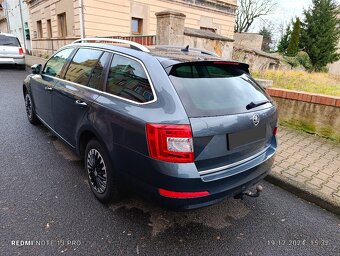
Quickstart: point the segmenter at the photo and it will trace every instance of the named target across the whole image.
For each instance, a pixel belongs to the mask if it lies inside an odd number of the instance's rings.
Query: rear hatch
[[[205,174],[215,172],[236,166],[264,153],[270,146],[273,136],[273,131],[277,124],[277,116],[276,109],[268,95],[251,77],[248,72],[248,65],[235,62],[225,62],[217,61],[211,62],[203,61],[178,64],[173,66],[169,72],[169,76],[181,100],[189,118],[192,127],[195,161],[196,167],[201,174]]]
[[[15,37],[3,35],[0,35],[0,58],[3,57],[3,58],[10,57],[10,58],[17,57],[20,55],[19,50],[21,47],[19,40]]]

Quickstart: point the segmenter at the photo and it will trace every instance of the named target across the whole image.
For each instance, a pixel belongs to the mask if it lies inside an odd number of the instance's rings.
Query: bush
[[[295,68],[300,67],[302,67],[307,70],[312,70],[312,66],[311,61],[307,53],[302,51],[301,51],[294,57],[292,57],[284,56],[285,61],[291,65],[291,66]]]

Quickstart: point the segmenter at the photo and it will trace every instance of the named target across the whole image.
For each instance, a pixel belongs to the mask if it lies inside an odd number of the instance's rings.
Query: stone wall
[[[335,139],[340,140],[340,97],[335,97],[288,90],[273,88],[268,88],[267,91],[275,101],[278,107],[279,113],[279,118],[281,123],[286,123],[286,124],[298,127],[308,132]]]
[[[213,52],[222,57],[230,59],[232,58],[233,44],[233,39],[223,36],[208,30],[197,29],[185,27],[185,22],[186,16],[182,13],[171,11],[165,11],[156,13],[157,21],[157,26],[156,41],[157,45],[185,46],[188,45],[192,48],[198,48],[203,49],[207,51]]]
[[[234,40],[235,40],[234,44],[236,45],[254,49],[257,50],[261,50],[262,46],[263,38],[263,36],[256,33],[235,33],[234,36]]]
[[[290,70],[291,66],[290,65],[285,63],[281,58],[281,57],[274,54],[269,54],[262,51],[257,50],[238,46],[234,46],[234,49],[232,58],[235,60],[241,61],[246,63],[250,65],[250,69],[256,71],[266,70],[271,69]]]

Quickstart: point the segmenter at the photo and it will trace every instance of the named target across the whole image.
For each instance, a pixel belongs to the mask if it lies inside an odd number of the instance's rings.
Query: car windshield
[[[0,35],[0,46],[11,46],[20,47],[20,44],[17,38],[15,37]]]
[[[227,115],[247,112],[252,110],[246,108],[252,102],[268,102],[270,99],[262,88],[252,79],[250,75],[237,65],[217,64],[213,62],[198,62],[196,63],[188,63],[175,65],[171,70],[169,76],[184,106],[189,117],[197,117],[212,116]],[[268,104],[262,104],[256,109],[267,108]]]

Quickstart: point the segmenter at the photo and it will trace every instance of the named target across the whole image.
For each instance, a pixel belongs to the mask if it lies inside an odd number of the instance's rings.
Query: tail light
[[[273,131],[273,135],[276,136],[277,134],[278,127],[274,127]]]
[[[23,55],[24,53],[23,48],[19,48],[19,55]]]
[[[157,124],[147,124],[146,129],[149,152],[151,157],[155,159],[164,161],[168,162],[181,163],[190,163],[194,161],[193,144],[192,133],[190,125],[179,125]]]

